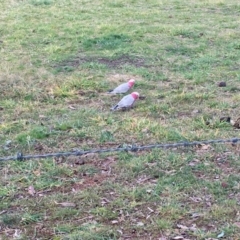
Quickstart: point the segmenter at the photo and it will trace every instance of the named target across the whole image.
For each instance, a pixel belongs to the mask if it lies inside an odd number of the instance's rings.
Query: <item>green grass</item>
[[[227,123],[219,121],[222,116],[229,116],[236,121],[240,113],[239,73],[240,45],[239,19],[240,6],[237,0],[206,0],[180,1],[174,0],[104,1],[40,0],[10,1],[2,0],[0,4],[1,13],[0,22],[0,85],[0,156],[14,155],[18,152],[25,154],[38,154],[78,149],[107,148],[136,144],[140,145],[158,143],[238,137],[240,132]],[[239,200],[240,180],[239,147],[228,144],[164,150],[157,150],[129,153],[90,154],[80,157],[56,158],[18,162],[10,161],[0,163],[0,236],[4,239],[43,239],[65,240],[82,239],[169,239],[179,236],[189,239],[206,239],[215,238],[224,231],[224,239],[238,239],[240,234],[239,223]],[[146,98],[137,102],[135,107],[129,111],[111,113],[110,109],[122,96],[108,96],[107,91],[133,77],[136,81],[134,89]],[[218,87],[218,82],[226,81],[227,87]],[[31,194],[29,186],[34,188],[36,194]],[[67,206],[63,203],[74,203]]]

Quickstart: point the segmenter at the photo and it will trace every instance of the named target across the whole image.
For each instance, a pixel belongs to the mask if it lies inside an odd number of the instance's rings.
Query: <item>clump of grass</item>
[[[55,1],[49,0],[32,0],[29,2],[35,6],[50,5]]]
[[[2,221],[3,225],[7,226],[11,227],[9,226],[14,226],[20,223],[21,219],[20,216],[12,214],[6,214],[1,217],[1,223]]]
[[[130,37],[126,35],[120,34],[110,34],[100,38],[88,39],[87,39],[83,41],[83,45],[85,49],[93,48],[106,49],[114,49],[120,47],[120,46],[123,47],[122,45],[128,43],[126,42],[130,42]]]

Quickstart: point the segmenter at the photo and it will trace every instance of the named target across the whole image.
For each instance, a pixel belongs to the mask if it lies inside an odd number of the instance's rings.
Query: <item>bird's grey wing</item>
[[[135,100],[130,94],[126,96],[121,99],[115,106],[110,109],[114,111],[115,110],[117,110],[123,108],[128,108],[132,106]]]
[[[134,100],[132,96],[130,95],[126,95],[128,96],[123,97],[119,103],[117,104],[118,106],[118,108],[129,107],[133,104]]]
[[[116,105],[111,108],[112,111],[113,109],[113,111],[118,109],[122,107],[121,106],[123,102],[124,98],[126,98],[126,96],[122,98]],[[119,104],[120,104],[120,105],[119,106]]]
[[[125,93],[129,90],[129,86],[128,83],[124,83],[120,85],[113,90],[112,93],[117,93],[115,94],[120,93]]]

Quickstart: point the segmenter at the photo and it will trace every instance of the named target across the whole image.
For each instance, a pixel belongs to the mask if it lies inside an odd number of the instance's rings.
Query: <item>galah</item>
[[[120,85],[114,89],[109,91],[108,92],[112,94],[119,94],[128,92],[134,85],[135,81],[134,79],[130,79],[127,83],[124,83]]]
[[[117,104],[113,107],[110,109],[114,111],[120,109],[124,109],[132,107],[134,103],[139,97],[139,93],[138,92],[134,92],[132,93],[127,95],[122,98],[118,104]]]

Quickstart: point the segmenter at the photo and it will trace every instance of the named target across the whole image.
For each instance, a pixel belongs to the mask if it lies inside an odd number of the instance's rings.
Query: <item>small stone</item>
[[[141,227],[139,226],[144,226],[144,223],[143,222],[139,222],[138,221],[137,226]]]
[[[230,124],[231,118],[229,117],[220,117],[220,122],[229,122]]]
[[[206,126],[207,125],[210,125],[210,121],[205,121]]]
[[[223,188],[227,188],[228,186],[229,185],[225,182],[222,182],[221,185]]]
[[[118,224],[118,221],[116,220],[111,221],[112,224]]]
[[[226,82],[219,82],[218,85],[220,87],[226,87]]]
[[[84,159],[80,158],[76,160],[75,164],[78,165],[84,165],[85,163]]]
[[[194,114],[196,114],[200,112],[198,109],[196,109],[191,112]]]
[[[11,145],[12,141],[11,140],[7,140],[5,143],[5,146],[8,147]]]

